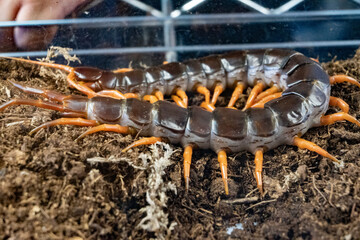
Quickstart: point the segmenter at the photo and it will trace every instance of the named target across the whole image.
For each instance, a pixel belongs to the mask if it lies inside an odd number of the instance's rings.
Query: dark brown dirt
[[[179,146],[159,145],[152,147],[143,146],[124,154],[119,151],[133,141],[133,137],[110,133],[97,133],[79,141],[74,141],[86,128],[70,126],[51,127],[32,136],[27,135],[30,130],[44,122],[61,117],[58,113],[29,106],[20,106],[7,109],[0,116],[0,239],[142,239],[149,238],[194,239],[342,239],[360,239],[360,128],[347,122],[337,123],[331,126],[313,128],[303,137],[316,143],[344,162],[343,167],[337,167],[330,161],[314,153],[291,146],[282,146],[264,154],[264,177],[266,194],[264,198],[260,198],[253,175],[253,155],[243,152],[229,156],[230,196],[225,196],[216,156],[213,152],[205,150],[194,151],[189,194],[185,194],[182,176],[182,152]],[[14,80],[27,85],[57,90],[67,94],[71,92],[67,87],[63,74],[46,71],[40,71],[38,67],[6,60],[0,60],[0,99],[2,103],[13,97],[26,96],[11,86],[6,80]],[[360,88],[347,84],[340,84],[333,87],[332,94],[345,100],[351,106],[350,114],[360,120]],[[347,74],[360,80],[360,52],[352,59],[323,64],[330,74]]]

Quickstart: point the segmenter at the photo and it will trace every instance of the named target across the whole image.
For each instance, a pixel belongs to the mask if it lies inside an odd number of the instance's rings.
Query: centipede
[[[360,83],[355,79],[346,75],[329,76],[317,61],[293,50],[283,49],[263,49],[259,50],[243,50],[189,60],[182,62],[173,62],[142,69],[123,68],[112,71],[83,66],[77,67],[18,58],[6,57],[13,60],[62,70],[68,73],[66,82],[84,95],[65,95],[56,91],[25,86],[12,81],[8,81],[15,87],[28,94],[34,94],[44,98],[34,99],[14,98],[0,105],[0,113],[10,106],[21,105],[29,105],[61,112],[62,117],[42,124],[31,131],[32,134],[42,129],[58,125],[73,125],[89,127],[78,139],[97,132],[105,131],[123,134],[136,134],[143,137],[121,150],[125,152],[134,147],[165,141],[175,144],[180,144],[184,149],[183,171],[185,188],[187,192],[190,184],[190,169],[193,150],[200,149],[210,149],[216,153],[226,194],[228,194],[227,154],[243,151],[253,153],[255,168],[254,174],[260,195],[264,195],[262,173],[264,152],[282,145],[291,145],[314,152],[335,162],[340,162],[337,158],[316,144],[301,138],[310,128],[332,124],[339,121],[348,121],[360,127],[360,122],[349,114],[349,106],[344,100],[330,95],[331,85],[346,82],[360,87]],[[216,107],[217,100],[226,88],[234,90],[226,107]],[[188,92],[196,92],[205,96],[200,106],[193,105],[188,106]],[[236,109],[235,104],[248,86],[252,88],[243,109]],[[341,110],[331,114],[326,114],[329,107],[335,107]],[[172,101],[164,100],[164,96],[171,96]]]

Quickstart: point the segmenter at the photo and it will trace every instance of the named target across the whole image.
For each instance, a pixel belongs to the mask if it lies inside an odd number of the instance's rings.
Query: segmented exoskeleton
[[[205,149],[211,149],[217,153],[226,192],[228,195],[226,152],[249,151],[255,155],[255,173],[258,187],[262,194],[262,170],[263,152],[283,144],[294,145],[314,151],[334,161],[339,161],[317,145],[299,137],[312,127],[331,124],[337,121],[347,120],[360,126],[360,122],[348,114],[349,107],[343,100],[329,96],[332,83],[347,81],[360,87],[360,85],[355,79],[342,75],[335,76],[330,78],[317,62],[293,50],[270,49],[265,50],[239,51],[181,62],[175,62],[145,69],[121,69],[113,71],[105,71],[90,67],[73,67],[21,59],[16,60],[62,69],[69,72],[68,83],[88,96],[68,96],[52,91],[26,87],[13,82],[13,85],[28,93],[39,94],[50,99],[51,101],[24,99],[14,99],[0,106],[0,111],[11,105],[32,105],[63,112],[68,118],[59,119],[43,124],[32,131],[55,125],[64,124],[93,126],[79,137],[100,131],[111,131],[126,134],[139,132],[141,136],[153,136],[138,140],[123,150],[137,146],[167,140],[185,147],[184,158],[184,174],[186,190],[188,189],[192,151],[194,147]],[[196,91],[205,95],[205,102],[200,106],[187,106],[187,97],[185,91]],[[216,99],[226,87],[235,89],[227,107],[215,107]],[[247,86],[254,86],[243,110],[234,109],[234,105],[239,96]],[[324,116],[329,105],[340,107],[342,112]],[[163,100],[163,94],[171,95],[176,104]],[[215,92],[210,101],[210,90]],[[262,92],[266,86],[270,88]]]

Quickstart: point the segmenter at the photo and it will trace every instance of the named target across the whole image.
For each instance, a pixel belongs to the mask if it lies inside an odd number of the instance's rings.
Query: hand
[[[37,20],[58,19],[62,19],[72,12],[81,4],[88,0],[0,0],[0,8],[1,10],[0,21],[18,21]],[[44,27],[12,27],[0,28],[0,51],[12,51],[17,49],[30,50],[35,50],[43,48],[48,44],[49,44],[55,35],[58,28],[57,26],[48,26]]]

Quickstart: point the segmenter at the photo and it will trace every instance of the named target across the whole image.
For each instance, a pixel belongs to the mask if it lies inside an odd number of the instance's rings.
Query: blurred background
[[[131,61],[133,67],[144,65],[155,65],[160,64],[164,61],[180,61],[190,58],[242,49],[271,48],[288,48],[295,49],[313,58],[317,58],[321,61],[328,61],[334,58],[343,59],[351,57],[360,44],[360,0],[254,0],[181,0],[177,1],[163,0],[150,0],[146,1],[134,0],[92,0],[79,7],[65,19],[51,20],[16,21],[0,22],[0,29],[18,27],[36,29],[41,33],[44,28],[55,25],[59,27],[54,39],[45,47],[30,51],[22,49],[4,50],[0,55],[33,58],[46,56],[46,50],[49,45],[73,48],[72,54],[76,54],[81,60],[83,65],[91,65],[106,69],[113,69],[121,67],[127,67]]]

